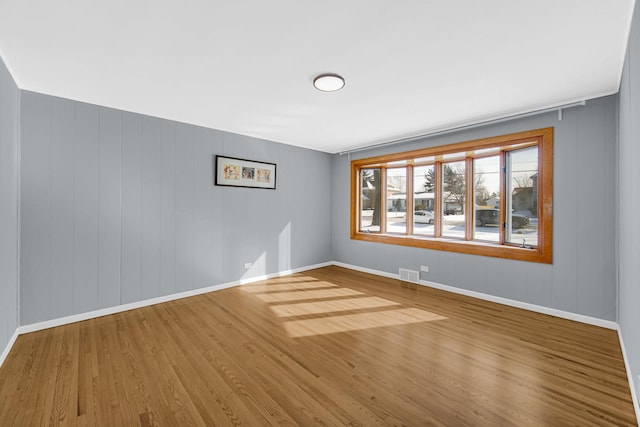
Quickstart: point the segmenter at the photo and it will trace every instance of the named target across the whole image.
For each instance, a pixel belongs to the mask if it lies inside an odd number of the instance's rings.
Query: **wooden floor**
[[[336,267],[329,267],[290,276],[166,303],[20,336],[0,371],[0,426],[79,425],[131,426],[246,425],[335,425],[548,426],[637,425],[616,332]]]

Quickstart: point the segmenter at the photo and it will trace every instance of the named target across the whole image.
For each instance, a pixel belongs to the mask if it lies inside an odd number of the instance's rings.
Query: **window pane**
[[[406,189],[406,168],[391,168],[387,170],[387,181],[386,185],[387,197],[387,232],[392,233],[406,233],[406,205],[407,198]]]
[[[507,224],[505,235],[505,241],[521,245],[532,246],[538,246],[538,224],[537,217],[538,195],[538,146],[521,149],[507,152],[507,188],[509,196],[507,200]]]
[[[372,168],[370,169],[362,169],[360,172],[360,189],[361,187],[360,202],[361,209],[360,216],[360,223],[359,230],[366,232],[380,232],[380,211],[381,195],[380,168]]]
[[[499,192],[500,182],[500,156],[492,156],[474,160],[474,209],[475,239],[495,242],[499,242],[499,238],[500,216],[499,212],[500,204]]]
[[[433,216],[434,206],[435,176],[435,169],[433,165],[427,166],[419,166],[414,168],[414,235],[434,236],[434,214]]]
[[[465,238],[465,214],[464,210],[465,202],[465,161],[444,163],[442,173],[443,184],[442,189],[443,210],[442,235],[448,237]]]

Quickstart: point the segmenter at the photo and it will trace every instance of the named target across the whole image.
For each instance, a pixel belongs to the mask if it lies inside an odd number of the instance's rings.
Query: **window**
[[[433,164],[433,160],[427,165],[417,165],[413,167],[413,203],[414,207],[413,228],[414,235],[429,236],[434,237],[434,209],[435,197],[434,193],[435,189],[435,168]]]
[[[387,232],[405,234],[407,229],[406,224],[406,218],[407,196],[406,187],[407,179],[406,174],[407,170],[406,167],[399,168],[395,167],[386,169],[386,183],[387,205],[386,218]]]
[[[381,168],[368,168],[359,170],[360,182],[360,207],[361,211],[359,224],[360,224],[359,230],[363,232],[380,232],[380,209],[378,208],[381,202]]]
[[[465,229],[466,223],[465,219],[469,212],[466,208],[465,198],[466,194],[466,165],[464,159],[463,161],[442,163],[442,182],[440,186],[440,193],[443,209],[438,214],[440,220],[442,225],[442,236],[447,237],[460,238],[464,239],[466,234]]]
[[[552,263],[552,224],[553,128],[537,130],[352,161],[351,237],[354,239],[545,263]]]
[[[475,239],[498,243],[499,241],[499,229],[500,219],[499,210],[500,206],[499,202],[500,186],[500,155],[492,155],[487,157],[474,158],[474,176],[473,180],[474,186],[474,206],[483,207],[482,209],[476,209],[474,213]]]

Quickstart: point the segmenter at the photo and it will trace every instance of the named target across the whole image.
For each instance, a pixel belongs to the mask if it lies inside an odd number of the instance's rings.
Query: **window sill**
[[[550,251],[543,252],[541,248],[524,248],[516,246],[500,245],[491,242],[469,241],[450,239],[394,235],[390,234],[368,233],[353,233],[350,239],[372,242],[444,251],[500,258],[532,262],[552,264],[552,255]]]

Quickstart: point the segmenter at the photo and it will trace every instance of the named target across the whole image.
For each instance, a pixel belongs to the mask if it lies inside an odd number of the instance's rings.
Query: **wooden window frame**
[[[553,127],[545,128],[428,148],[354,160],[351,163],[351,239],[373,242],[509,259],[550,264],[552,263],[553,196]],[[442,156],[447,154],[465,152],[466,167],[465,171],[467,184],[466,211],[472,213],[465,216],[466,237],[459,240],[441,237],[442,228],[439,220],[434,223],[434,237],[416,235],[412,234],[413,222],[407,221],[407,235],[386,234],[386,190],[381,189],[382,198],[381,211],[381,232],[359,232],[360,212],[360,170],[373,167],[381,167],[381,183],[386,184],[386,164],[401,161],[407,161],[407,180],[412,182],[407,187],[407,218],[412,218],[413,212],[408,209],[409,205],[413,205],[413,191],[409,193],[409,187],[413,190],[413,160],[434,156],[435,178],[441,189],[442,171]],[[474,151],[489,148],[500,148],[500,156],[502,160],[507,150],[524,147],[528,145],[538,145],[538,247],[522,247],[505,243],[501,237],[499,243],[473,240],[473,187],[468,183],[473,183],[473,159],[485,156]],[[436,196],[434,203],[434,219],[443,206],[441,197]],[[504,221],[506,197],[502,195],[500,199],[501,221]],[[504,193],[504,172],[501,172],[501,193]]]

